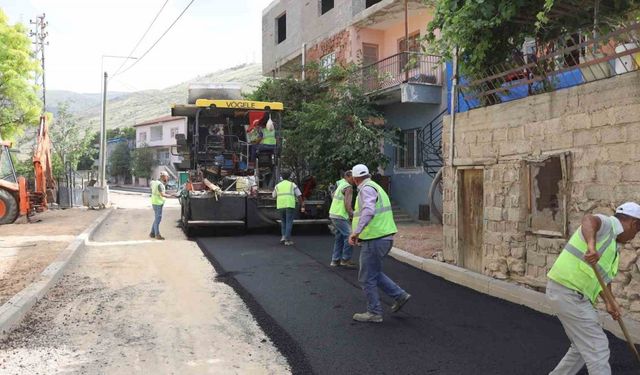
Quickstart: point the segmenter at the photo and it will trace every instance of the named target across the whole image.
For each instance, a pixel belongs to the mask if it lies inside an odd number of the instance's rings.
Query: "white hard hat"
[[[362,164],[357,164],[359,165],[355,165],[352,169],[352,176],[355,177],[360,177],[364,176],[369,175],[369,171],[366,165]]]
[[[160,177],[164,176],[168,177],[169,176],[167,172],[165,171],[160,171]]]
[[[616,209],[616,213],[618,213],[626,215],[635,218],[640,219],[640,205],[634,202],[626,202],[621,205]]]

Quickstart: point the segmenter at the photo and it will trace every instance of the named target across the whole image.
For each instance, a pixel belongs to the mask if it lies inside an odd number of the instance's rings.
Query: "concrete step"
[[[414,223],[414,220],[410,218],[401,218],[403,219],[394,218],[394,222],[397,223]]]
[[[411,219],[411,216],[405,213],[397,213],[399,214],[394,213],[394,218],[398,219],[402,219],[407,218]]]

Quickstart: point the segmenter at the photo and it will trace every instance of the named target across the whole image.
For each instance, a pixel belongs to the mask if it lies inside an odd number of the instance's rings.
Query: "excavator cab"
[[[10,154],[11,142],[3,141],[0,137],[0,224],[5,224],[14,222],[18,216],[19,210],[18,204],[19,200],[19,190],[18,178]]]

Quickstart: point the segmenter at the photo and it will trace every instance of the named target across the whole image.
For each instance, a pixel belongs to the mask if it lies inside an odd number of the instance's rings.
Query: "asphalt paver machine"
[[[227,87],[217,85],[190,87],[188,104],[174,105],[171,112],[173,116],[182,116],[187,118],[187,134],[176,134],[177,150],[174,154],[182,161],[175,164],[177,170],[188,174],[188,181],[180,192],[181,220],[184,231],[189,234],[194,228],[203,227],[213,228],[230,226],[250,229],[277,226],[280,219],[272,193],[282,171],[280,159],[283,142],[281,135],[283,104],[279,102],[266,102],[242,100],[239,89],[233,91]],[[323,225],[329,223],[328,212],[330,197],[322,191],[315,191],[310,185],[300,187],[305,193],[305,213],[300,213],[293,225]],[[267,128],[275,130],[275,144],[261,144],[259,135]]]

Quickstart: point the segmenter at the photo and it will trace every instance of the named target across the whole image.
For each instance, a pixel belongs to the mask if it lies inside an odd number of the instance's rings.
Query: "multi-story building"
[[[443,69],[444,65],[440,58],[423,53],[421,40],[433,15],[433,10],[418,0],[313,0],[309,1],[287,0],[274,0],[263,12],[263,74],[280,78],[292,74],[300,78],[304,63],[314,61],[327,68],[335,64],[358,63],[362,68],[357,74],[357,80],[374,100],[390,126],[402,129],[397,145],[385,144],[384,149],[391,162],[383,174],[390,177],[390,194],[394,203],[415,219],[419,217],[427,203],[427,192],[435,173],[441,165],[440,146],[441,114],[446,108],[446,93],[443,87],[444,76]]]
[[[187,121],[185,117],[164,116],[162,117],[142,122],[134,125],[136,132],[136,148],[150,147],[154,150],[157,163],[173,177],[177,179],[174,164],[180,163],[182,157],[174,155],[171,151],[172,147],[176,147],[176,134],[185,134],[187,130]]]

